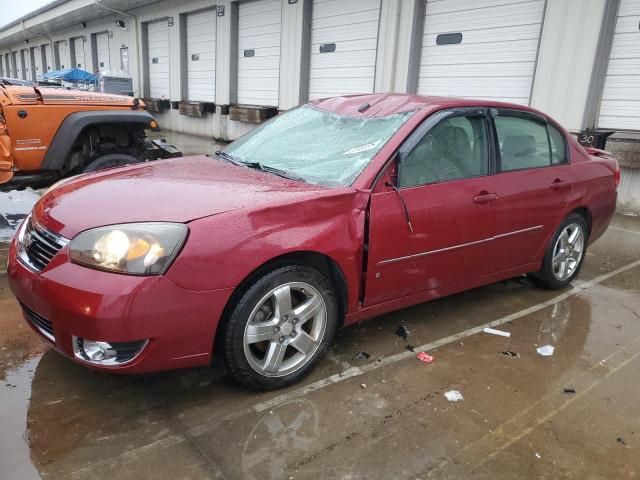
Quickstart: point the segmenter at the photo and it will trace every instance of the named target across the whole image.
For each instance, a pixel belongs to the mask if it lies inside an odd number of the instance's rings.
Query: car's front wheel
[[[533,281],[543,287],[550,289],[560,289],[565,287],[576,277],[579,272],[585,257],[588,235],[588,228],[583,216],[577,213],[572,213],[564,220],[555,233],[546,251],[541,270],[531,276]]]
[[[331,283],[322,273],[311,267],[299,265],[289,265],[267,273],[258,279],[241,297],[235,306],[224,331],[224,356],[228,369],[237,381],[248,387],[262,389],[276,389],[292,384],[310,372],[323,356],[336,330],[338,313],[337,303]]]

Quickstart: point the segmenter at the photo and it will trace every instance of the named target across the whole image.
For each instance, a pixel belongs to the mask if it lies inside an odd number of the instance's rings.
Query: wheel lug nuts
[[[283,318],[286,322],[287,319],[288,321],[289,315],[285,314]]]
[[[294,325],[298,323],[299,321],[299,319],[297,318],[293,318],[292,322]]]
[[[284,342],[285,338],[286,337],[282,336],[279,338],[279,342],[282,343]]]
[[[280,329],[277,325],[274,329],[274,330],[277,334],[280,330]]]
[[[292,331],[290,335],[291,338],[292,336],[292,338],[296,336],[296,332],[294,331]]]

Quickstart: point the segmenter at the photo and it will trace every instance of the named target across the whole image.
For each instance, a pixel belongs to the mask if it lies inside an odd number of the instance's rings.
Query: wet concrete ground
[[[511,280],[389,314],[340,332],[331,353],[304,382],[284,390],[259,394],[243,390],[226,377],[220,366],[144,377],[123,377],[92,373],[44,346],[25,325],[6,285],[6,275],[0,274],[0,479],[184,478],[309,479],[433,478],[476,479],[550,478],[629,479],[640,477],[640,383],[640,218],[618,216],[606,235],[592,247],[574,288],[560,293],[536,289],[523,279]],[[394,331],[402,322],[410,331],[408,342],[415,346],[427,345],[435,360],[430,366],[419,362]],[[475,332],[492,320],[511,333],[510,339]],[[538,356],[535,347],[547,344],[556,346],[553,357]],[[443,393],[459,389],[465,400],[455,403],[447,401]],[[372,355],[367,360],[352,360],[360,350]],[[506,350],[520,354],[516,359],[501,354]]]

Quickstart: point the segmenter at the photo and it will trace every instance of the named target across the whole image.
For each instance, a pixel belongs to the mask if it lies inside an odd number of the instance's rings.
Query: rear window
[[[567,153],[566,140],[563,134],[557,129],[551,125],[547,123],[547,128],[551,145],[551,164],[560,164],[568,162]]]

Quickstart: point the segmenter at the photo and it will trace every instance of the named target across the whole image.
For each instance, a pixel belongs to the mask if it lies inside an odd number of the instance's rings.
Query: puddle
[[[0,444],[0,478],[5,479],[14,478],[24,480],[41,478],[31,461],[29,444],[29,440],[26,434],[27,412],[30,402],[32,381],[35,369],[39,361],[40,357],[29,360],[15,369],[9,370],[0,386],[0,395],[2,407],[0,411],[0,422],[3,431],[2,440]]]
[[[0,192],[0,242],[6,242],[12,239],[16,229],[31,210],[40,197],[40,193],[29,188],[18,191]]]

